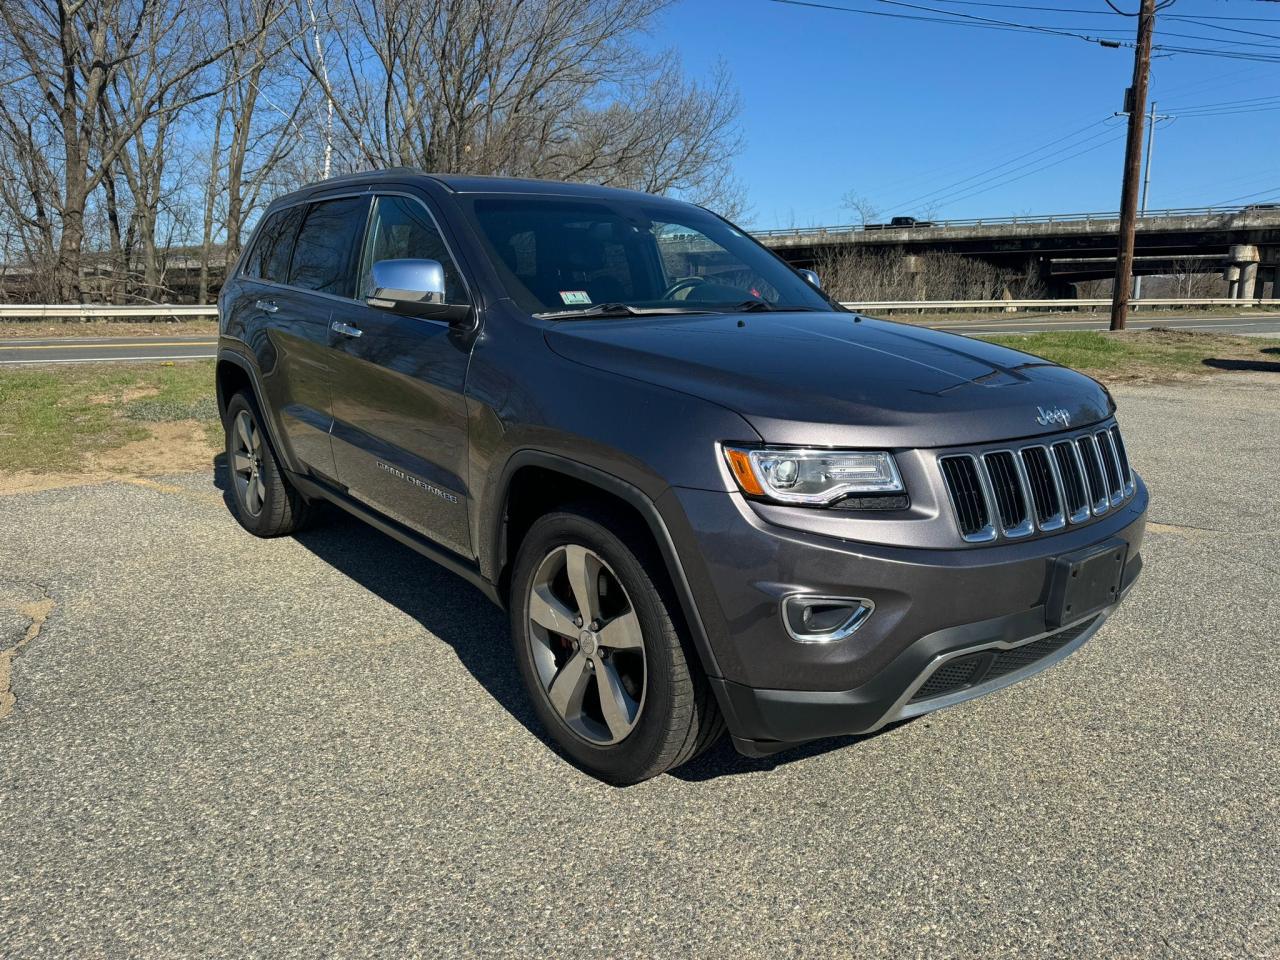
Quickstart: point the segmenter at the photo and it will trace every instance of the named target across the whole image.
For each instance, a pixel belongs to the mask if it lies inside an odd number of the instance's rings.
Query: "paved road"
[[[0,339],[0,366],[54,363],[110,362],[148,360],[181,360],[213,357],[216,352],[216,338],[208,336],[155,336],[150,337],[63,338],[32,339]]]
[[[1125,606],[1082,651],[1042,676],[998,694],[858,740],[829,741],[768,762],[740,760],[726,745],[682,771],[625,791],[605,787],[569,766],[534,730],[507,653],[505,618],[460,581],[355,522],[335,521],[295,540],[255,541],[236,526],[207,474],[0,497],[0,650],[26,641],[13,664],[14,708],[0,723],[0,952],[9,960],[38,956],[727,957],[1280,957],[1280,670],[1275,669],[1280,587],[1280,432],[1272,374],[1233,374],[1198,385],[1116,389],[1132,456],[1155,490],[1146,575]]]
[[[59,338],[10,340],[0,338],[0,366],[10,365],[157,360],[178,360],[213,357],[216,351],[216,339],[205,336],[154,337],[77,339]],[[1164,320],[1139,318],[1130,322],[1131,329],[1144,329],[1155,325],[1192,330],[1208,330],[1222,333],[1280,337],[1280,313],[1262,317],[1223,317],[1168,319]],[[993,319],[990,323],[983,321],[945,321],[933,325],[939,328],[968,334],[1035,332],[1049,330],[1103,330],[1109,325],[1106,320],[1061,319],[1002,321]]]

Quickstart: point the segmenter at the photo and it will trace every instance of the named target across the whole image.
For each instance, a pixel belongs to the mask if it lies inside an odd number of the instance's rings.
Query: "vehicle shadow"
[[[727,735],[700,757],[670,772],[671,776],[690,782],[702,782],[726,777],[757,773],[767,773],[780,767],[872,740],[912,721],[906,720],[883,728],[871,734],[835,737],[809,742],[764,758],[745,757],[737,752]]]
[[[461,664],[499,705],[551,750],[572,763],[541,728],[511,658],[508,617],[472,585],[382,533],[337,509],[322,505],[318,523],[294,535],[294,540],[326,563],[411,618],[453,648]],[[894,728],[890,727],[866,737],[851,736],[814,741],[766,758],[748,758],[737,753],[727,735],[702,756],[671,772],[671,776],[694,783],[738,775],[761,773],[870,739]],[[233,504],[225,453],[213,458],[213,485],[220,490],[229,510]]]
[[[452,647],[459,661],[494,700],[536,737],[551,746],[536,720],[511,657],[507,615],[472,585],[368,525],[336,509],[325,508],[319,523],[295,534],[294,540],[333,568],[418,622],[423,628]]]
[[[1216,369],[1235,371],[1247,371],[1280,373],[1280,360],[1255,360],[1224,358],[1206,358],[1201,362],[1206,366]],[[1259,352],[1270,355],[1280,355],[1280,347],[1264,348]]]

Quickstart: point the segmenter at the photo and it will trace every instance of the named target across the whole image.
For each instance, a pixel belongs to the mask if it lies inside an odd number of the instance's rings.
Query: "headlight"
[[[743,492],[755,496],[762,496],[782,503],[824,505],[852,494],[900,493],[906,492],[892,456],[886,452],[842,451],[807,449],[761,448],[756,449],[725,447],[724,451],[731,470]]]

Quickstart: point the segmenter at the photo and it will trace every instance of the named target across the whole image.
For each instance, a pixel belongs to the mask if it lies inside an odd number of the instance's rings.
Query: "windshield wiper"
[[[556,311],[540,312],[533,315],[543,319],[583,319],[611,317],[702,314],[713,312],[706,309],[678,307],[637,307],[621,302],[600,303],[586,308]]]
[[[793,306],[775,304],[759,299],[751,299],[742,302],[729,309],[735,312],[811,312],[816,308],[801,305]]]

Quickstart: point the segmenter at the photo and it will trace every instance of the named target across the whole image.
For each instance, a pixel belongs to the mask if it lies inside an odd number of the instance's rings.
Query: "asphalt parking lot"
[[[212,473],[0,496],[0,651],[10,651],[12,703],[0,724],[0,952],[1,956],[446,956],[1280,957],[1280,434],[1275,373],[1225,375],[1207,383],[1117,389],[1130,454],[1154,490],[1144,578],[1125,605],[1082,651],[1049,672],[999,694],[863,738],[821,743],[765,762],[740,759],[725,743],[681,772],[621,791],[577,772],[539,737],[509,661],[505,618],[469,587],[377,533],[340,518],[295,540],[254,541],[229,516]]]

